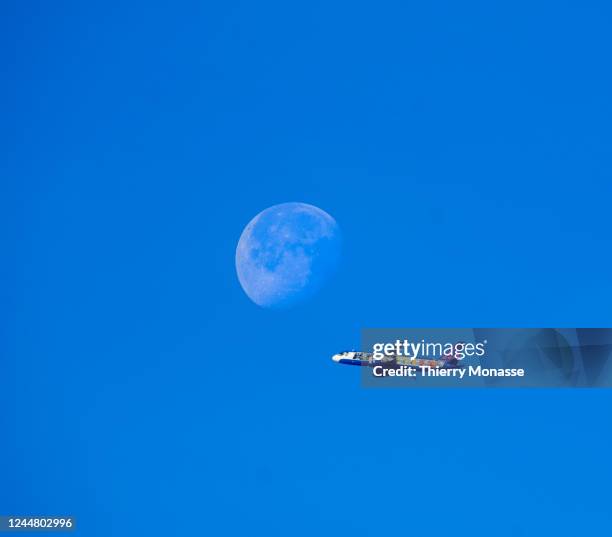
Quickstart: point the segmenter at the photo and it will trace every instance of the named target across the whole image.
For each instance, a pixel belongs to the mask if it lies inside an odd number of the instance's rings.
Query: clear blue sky
[[[611,18],[610,2],[281,2],[9,2],[0,7],[1,95],[0,223],[2,228],[0,355],[0,514],[74,514],[80,521],[79,535],[353,536],[407,535],[536,536],[606,535],[612,524],[609,501],[612,395],[605,390],[369,391],[359,387],[359,371],[334,366],[330,354],[357,345],[361,326],[610,326],[612,297],[610,204],[612,195]],[[339,221],[345,240],[343,263],[334,281],[308,305],[286,312],[265,311],[252,304],[240,289],[234,270],[234,248],[244,225],[263,208],[285,201],[302,201],[322,207]]]

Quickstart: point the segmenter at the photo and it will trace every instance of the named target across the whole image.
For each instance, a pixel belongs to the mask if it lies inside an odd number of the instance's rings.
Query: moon
[[[235,261],[238,278],[244,292],[256,304],[265,308],[283,308],[305,301],[314,295],[328,279],[338,265],[341,249],[341,233],[338,225],[332,216],[317,207],[305,203],[293,202],[275,205],[266,209],[253,218],[244,229],[237,244]]]

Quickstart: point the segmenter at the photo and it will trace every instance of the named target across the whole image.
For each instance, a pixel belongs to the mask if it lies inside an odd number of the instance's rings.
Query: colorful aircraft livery
[[[381,359],[374,359],[372,353],[353,351],[345,351],[332,356],[332,361],[345,365],[368,366],[372,367],[376,365],[386,365],[390,367],[397,366],[429,367],[458,367],[456,363],[458,361],[453,357],[448,357],[451,359],[418,359],[401,356],[386,356]]]

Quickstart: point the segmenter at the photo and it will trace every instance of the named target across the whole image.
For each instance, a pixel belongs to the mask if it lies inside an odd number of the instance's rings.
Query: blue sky
[[[612,476],[611,394],[598,390],[368,391],[359,387],[359,372],[332,365],[330,354],[357,345],[362,326],[609,326],[612,294],[610,225],[612,114],[610,7],[607,2],[435,2],[431,3],[277,2],[111,2],[4,2],[0,18],[4,107],[0,191],[3,237],[0,386],[2,436],[0,502],[2,514],[75,514],[81,535],[438,535],[604,535],[612,525],[607,488]],[[263,208],[286,201],[310,202],[335,216],[344,235],[344,256],[336,278],[309,304],[284,312],[262,310],[246,299],[234,272],[234,250],[244,225]]]

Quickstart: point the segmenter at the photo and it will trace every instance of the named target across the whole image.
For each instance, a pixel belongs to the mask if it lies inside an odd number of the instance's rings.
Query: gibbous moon
[[[305,203],[283,203],[266,209],[253,218],[244,229],[237,245],[235,262],[238,278],[245,293],[257,305],[268,308],[287,307],[310,298],[329,277],[336,267],[340,257],[341,237],[339,227],[334,219],[323,210]]]

